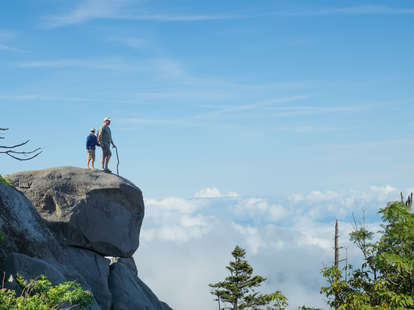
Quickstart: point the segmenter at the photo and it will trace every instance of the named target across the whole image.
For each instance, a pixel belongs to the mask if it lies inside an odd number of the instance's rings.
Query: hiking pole
[[[119,158],[118,151],[117,147],[115,147],[117,159],[117,174],[119,177]]]

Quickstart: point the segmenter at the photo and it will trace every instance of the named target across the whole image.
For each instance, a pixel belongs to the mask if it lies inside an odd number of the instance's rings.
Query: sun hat
[[[91,128],[90,131],[91,132],[95,132],[95,128]]]
[[[111,118],[107,117],[105,117],[104,119],[104,123],[106,121],[111,121]]]

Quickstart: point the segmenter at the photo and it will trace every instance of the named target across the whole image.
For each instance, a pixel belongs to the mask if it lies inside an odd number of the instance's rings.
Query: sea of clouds
[[[159,297],[175,309],[186,310],[194,309],[205,310],[218,308],[207,284],[223,280],[227,275],[225,267],[231,259],[231,252],[237,244],[246,249],[248,262],[253,266],[254,272],[267,278],[266,283],[260,288],[265,294],[279,289],[289,298],[289,309],[295,309],[300,305],[316,306],[327,309],[324,299],[319,293],[320,289],[325,283],[320,274],[321,267],[332,265],[334,256],[333,247],[335,219],[339,219],[341,258],[355,264],[361,259],[359,251],[349,242],[348,237],[354,226],[364,224],[373,232],[379,231],[381,218],[377,211],[390,201],[399,199],[400,195],[399,191],[391,186],[373,186],[365,190],[329,191],[314,191],[307,193],[296,193],[282,198],[246,197],[234,192],[223,193],[215,187],[202,189],[191,198],[169,197],[162,199],[145,198],[146,212],[141,232],[140,247],[134,256],[141,279],[149,285]]]

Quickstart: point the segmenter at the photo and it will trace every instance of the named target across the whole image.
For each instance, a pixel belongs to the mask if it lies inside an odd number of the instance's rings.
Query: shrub
[[[1,182],[9,186],[12,186],[12,184],[10,183],[11,182],[6,179],[8,178],[5,178],[0,175],[0,182]]]
[[[52,285],[50,281],[43,275],[40,279],[27,281],[23,277],[18,277],[17,280],[22,289],[20,296],[16,296],[16,292],[13,290],[4,288],[0,289],[0,310],[55,310],[72,309],[74,306],[78,306],[82,309],[88,309],[94,303],[92,293],[88,291],[83,290],[79,283],[69,281],[56,285]]]

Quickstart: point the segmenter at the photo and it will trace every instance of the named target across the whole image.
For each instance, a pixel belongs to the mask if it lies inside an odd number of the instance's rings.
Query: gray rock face
[[[49,226],[57,237],[61,244],[89,249],[106,256],[129,257],[135,252],[139,245],[139,235],[144,214],[144,204],[141,190],[129,181],[115,175],[96,170],[90,170],[72,167],[61,167],[43,170],[22,172],[9,176],[10,181],[17,188],[33,203],[41,217],[47,221]]]
[[[6,282],[10,274],[22,274],[27,280],[36,279],[43,274],[54,284],[69,281],[77,281],[84,289],[89,290],[94,294],[96,303],[90,310],[115,310],[119,309],[138,310],[171,310],[168,305],[160,301],[154,294],[137,276],[137,270],[134,260],[130,257],[138,246],[139,232],[144,212],[144,208],[141,191],[127,180],[101,172],[68,167],[20,173],[12,176],[12,181],[27,197],[15,189],[0,183],[0,230],[5,237],[0,246],[0,270],[6,273]],[[121,253],[125,257],[116,257],[113,264],[102,255],[116,256]],[[6,287],[18,289],[17,282],[7,282]]]
[[[148,310],[152,309],[163,310],[167,310],[171,309],[164,303],[160,302],[153,292],[138,278],[135,272],[136,269],[132,265],[136,266],[132,259],[129,261],[124,261],[120,260],[110,266],[111,272],[109,280],[109,286],[112,293],[112,310]]]
[[[0,259],[4,259],[12,252],[16,252],[28,255],[34,257],[39,257],[53,259],[56,257],[56,253],[60,251],[60,246],[51,231],[47,228],[31,203],[27,198],[15,189],[0,182],[0,230],[5,237],[0,246]]]
[[[23,254],[17,253],[11,253],[6,259],[3,268],[13,275],[18,273],[26,279],[32,279],[36,278],[41,274],[45,276],[53,283],[57,284],[65,282],[66,279],[59,267],[54,264],[51,264],[44,260],[38,258],[34,258]]]
[[[19,285],[13,280],[16,276],[18,274],[22,276],[27,280],[32,279],[38,279],[40,275],[45,275],[50,282],[54,285],[68,281],[76,281],[82,285],[83,289],[88,290],[94,294],[95,299],[95,303],[90,310],[101,310],[106,309],[110,310],[111,304],[111,298],[108,299],[100,293],[100,288],[97,287],[91,288],[89,284],[82,275],[70,266],[57,263],[49,263],[48,261],[17,253],[11,253],[6,259],[3,266],[3,271],[5,269],[7,281],[5,281],[5,287],[16,290],[17,294],[20,294],[21,289]],[[9,276],[10,278],[13,281],[9,281]]]
[[[64,248],[63,254],[61,259],[61,263],[64,267],[64,273],[67,280],[77,281],[82,284],[85,283],[90,289],[102,310],[111,310],[112,299],[112,295],[109,289],[108,281],[110,274],[109,260],[102,256],[91,251],[78,248],[66,247],[68,248]]]

